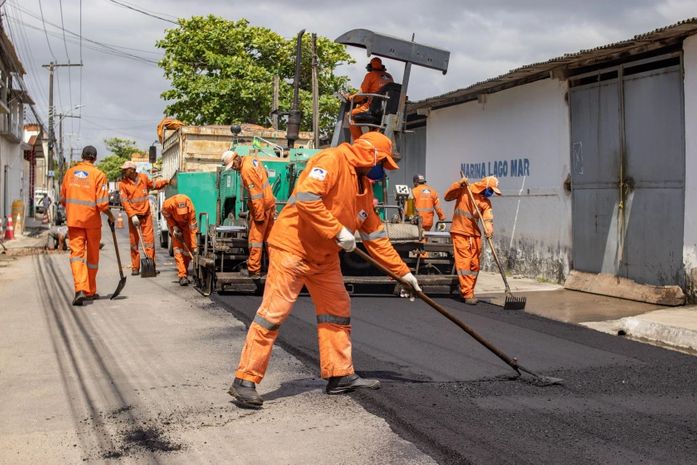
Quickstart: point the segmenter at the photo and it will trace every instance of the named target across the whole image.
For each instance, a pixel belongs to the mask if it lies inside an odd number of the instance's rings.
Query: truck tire
[[[169,247],[168,242],[169,244],[168,232],[166,231],[160,231],[160,244],[161,248],[165,249],[169,249]]]

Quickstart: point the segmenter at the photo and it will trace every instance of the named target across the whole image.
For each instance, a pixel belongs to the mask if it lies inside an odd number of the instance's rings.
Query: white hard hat
[[[239,156],[235,151],[229,150],[223,153],[221,158],[222,164],[226,165],[226,169],[230,169],[235,158]]]

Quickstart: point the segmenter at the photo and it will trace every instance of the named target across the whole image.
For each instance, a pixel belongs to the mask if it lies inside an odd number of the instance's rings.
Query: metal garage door
[[[682,284],[682,260],[684,205],[684,129],[682,85],[682,70],[679,56],[664,56],[572,78],[570,82],[573,233],[573,267],[577,270],[596,273],[610,273],[644,283],[661,285]]]

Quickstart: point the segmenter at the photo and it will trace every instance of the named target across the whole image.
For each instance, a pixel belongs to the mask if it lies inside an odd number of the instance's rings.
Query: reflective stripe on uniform
[[[87,268],[90,269],[96,270],[98,269],[98,265],[97,264],[93,264],[87,263]]]
[[[87,200],[73,199],[68,198],[64,200],[66,201],[65,202],[69,204],[74,204],[86,206],[92,206],[92,207],[96,206],[96,202]]]
[[[143,247],[146,248],[153,248],[154,246],[154,244],[152,243],[147,243],[143,242]]]
[[[258,248],[262,248],[264,244],[263,242],[249,242],[248,246],[251,248],[255,248],[254,247]]]
[[[318,314],[317,317],[317,323],[320,324],[325,323],[346,326],[350,325],[350,317],[342,317],[326,314]]]
[[[294,195],[292,195],[288,198],[287,203],[287,205],[293,205],[296,201],[296,199]]]
[[[251,201],[252,200],[256,200],[261,199],[264,197],[263,193],[259,193],[261,194],[255,194],[250,196]]]
[[[78,262],[82,263],[86,263],[86,261],[84,258],[78,257],[71,257],[70,259],[70,263]]]
[[[458,269],[457,272],[458,275],[465,276],[477,276],[479,272],[477,271],[468,270],[462,269]]]
[[[296,198],[297,196],[297,201],[302,202],[308,202],[321,200],[321,196],[317,194],[308,192],[298,192]]]
[[[101,197],[96,200],[96,203],[102,203],[110,201],[108,197]]]
[[[383,229],[367,234],[361,231],[359,231],[360,238],[364,241],[370,241],[378,239],[387,237],[387,232]]]
[[[173,251],[174,255],[181,255],[183,252],[183,248],[173,247]]]
[[[257,314],[254,319],[254,323],[258,324],[260,326],[270,331],[274,331],[279,329],[280,325],[279,324],[275,324],[267,320],[261,316]]]
[[[270,187],[270,185],[268,181],[266,181],[261,185],[261,189],[263,189],[267,187]]]
[[[423,212],[434,211],[434,208],[416,208],[416,211],[419,212]]]
[[[456,208],[454,212],[454,215],[457,216],[464,216],[470,219],[475,219],[473,215],[469,212],[465,210],[457,208]]]

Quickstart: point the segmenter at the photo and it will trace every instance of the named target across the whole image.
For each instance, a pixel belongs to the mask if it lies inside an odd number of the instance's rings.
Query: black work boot
[[[259,408],[263,405],[263,400],[257,392],[255,383],[239,378],[235,378],[228,391],[228,393],[236,399],[236,403],[239,407],[248,408]]]
[[[96,300],[100,299],[100,295],[98,293],[94,293],[96,294],[88,295],[86,296],[86,300],[91,300],[89,301]]]
[[[179,285],[182,286],[188,286],[190,282],[188,278],[189,277],[181,277],[179,280]]]
[[[326,393],[331,395],[336,394],[340,394],[350,392],[356,389],[379,389],[381,384],[379,380],[376,379],[362,378],[355,374],[339,377],[330,377],[326,387]]]
[[[83,306],[84,302],[88,299],[86,295],[83,291],[80,291],[75,293],[75,295],[74,299],[72,303],[73,306]]]

